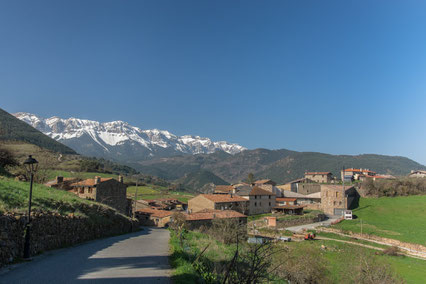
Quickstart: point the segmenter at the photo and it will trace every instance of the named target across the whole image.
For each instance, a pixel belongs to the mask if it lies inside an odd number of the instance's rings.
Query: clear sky
[[[426,165],[426,1],[341,1],[241,1],[225,0],[163,1],[159,0],[143,1],[76,1],[0,1],[0,107],[10,112],[26,111],[43,116],[77,117],[101,121],[122,120],[144,129],[158,128],[168,130],[178,135],[189,134],[238,143],[249,148],[289,149],[301,151],[316,151],[335,154],[352,154],[373,153],[406,156]]]

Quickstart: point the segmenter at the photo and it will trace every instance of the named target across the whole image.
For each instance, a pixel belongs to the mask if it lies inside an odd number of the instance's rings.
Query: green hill
[[[177,180],[176,183],[178,183],[182,188],[193,191],[196,190],[200,190],[204,185],[212,183],[216,185],[228,185],[229,183],[219,177],[208,171],[204,170],[199,170],[201,171],[192,172]]]
[[[426,169],[426,167],[414,161],[404,157],[369,154],[359,155],[334,155],[312,152],[298,152],[284,149],[278,150],[256,149],[254,150],[247,150],[234,155],[218,152],[212,154],[186,155],[141,162],[134,167],[148,174],[153,174],[166,179],[173,180],[178,179],[187,174],[203,170],[208,171],[228,182],[238,182],[245,179],[249,173],[254,173],[256,178],[269,178],[279,183],[287,182],[302,177],[305,171],[331,171],[335,176],[340,177],[340,171],[343,166],[347,167],[368,168],[379,173],[396,175],[396,176],[408,174],[413,169]]]
[[[16,118],[12,115],[0,108],[0,141],[21,141],[36,145],[43,148],[47,149],[51,151],[63,154],[76,154],[76,152],[67,146],[66,146],[47,136],[41,132],[32,127],[26,123]]]

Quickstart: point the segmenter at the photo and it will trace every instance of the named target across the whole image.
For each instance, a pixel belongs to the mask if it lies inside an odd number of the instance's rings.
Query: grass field
[[[168,188],[152,185],[147,185],[143,186],[138,186],[138,192],[137,194],[138,200],[143,199],[148,199],[169,198],[175,198],[182,202],[186,202],[194,195],[184,192],[170,191],[166,189]],[[134,198],[136,190],[136,186],[132,186],[127,188],[127,193],[129,197]]]
[[[304,248],[309,247],[320,251],[321,260],[325,263],[328,273],[329,283],[343,283],[345,276],[349,273],[352,267],[357,265],[358,255],[363,255],[368,258],[390,266],[397,275],[408,283],[423,283],[426,278],[426,261],[403,256],[390,256],[374,253],[377,251],[371,249],[349,244],[326,240],[317,240],[315,241],[308,241],[284,243],[278,244],[281,246],[288,246],[295,249],[295,254],[302,253]],[[171,264],[174,269],[173,276],[175,283],[196,283],[199,277],[192,265],[195,256],[209,244],[209,246],[204,255],[212,261],[217,262],[225,261],[231,259],[233,254],[233,245],[225,245],[215,240],[208,235],[197,232],[189,232],[185,241],[184,249],[180,246],[178,238],[172,232],[170,241],[172,253],[171,258]],[[325,245],[325,249],[320,248]]]
[[[357,232],[361,232],[361,219],[363,233],[376,235],[388,238],[396,239],[401,241],[426,245],[426,195],[421,196],[393,197],[369,198],[361,198],[358,209],[353,210],[353,214],[357,216],[357,219],[343,221],[334,227],[350,231]]]

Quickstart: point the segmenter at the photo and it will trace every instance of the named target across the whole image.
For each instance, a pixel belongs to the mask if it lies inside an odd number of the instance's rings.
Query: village
[[[213,220],[221,219],[234,220],[241,224],[247,225],[247,220],[249,216],[256,220],[259,215],[267,226],[275,227],[283,215],[303,216],[307,212],[317,212],[315,221],[320,222],[329,219],[352,219],[352,209],[357,208],[360,195],[358,191],[359,183],[366,180],[395,179],[392,175],[381,175],[367,169],[348,168],[342,170],[339,178],[333,176],[331,172],[317,172],[307,171],[302,178],[280,185],[270,179],[257,180],[250,183],[244,182],[228,185],[215,185],[213,192],[206,194],[200,194],[183,203],[175,198],[137,199],[127,194],[126,186],[123,182],[123,176],[119,176],[117,180],[113,178],[102,178],[97,176],[91,179],[81,180],[74,178],[66,178],[59,176],[54,180],[47,182],[46,186],[66,190],[73,193],[82,198],[99,202],[107,205],[128,216],[137,218],[142,226],[168,227],[173,221],[174,214],[181,214],[185,220],[188,228],[193,229],[211,226]],[[426,171],[412,171],[409,177],[422,177],[426,175]],[[300,219],[301,223],[306,223],[305,219]],[[297,221],[291,225],[298,225]]]

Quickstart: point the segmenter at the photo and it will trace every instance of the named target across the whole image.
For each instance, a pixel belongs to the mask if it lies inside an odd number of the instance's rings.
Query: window
[[[271,199],[271,196],[269,194],[269,199]]]
[[[83,194],[84,194],[84,187],[80,188],[80,193]]]
[[[339,197],[339,194],[338,193],[340,192],[336,192],[336,197]]]
[[[271,202],[269,202],[269,206],[271,206]]]
[[[333,203],[335,207],[337,203],[336,202],[335,200]]]
[[[257,206],[257,202],[255,202],[254,204],[255,208]]]

